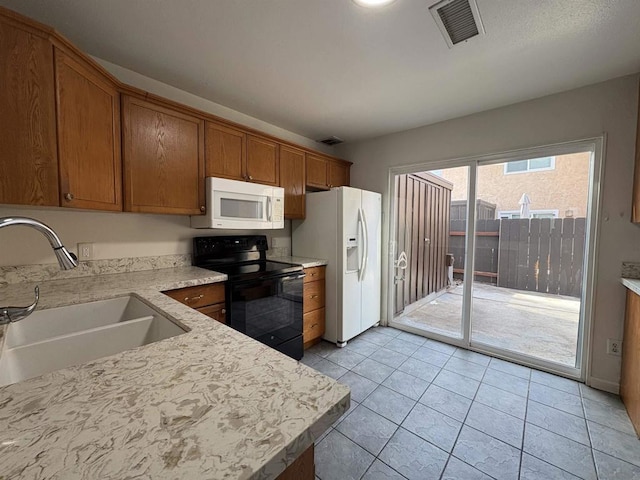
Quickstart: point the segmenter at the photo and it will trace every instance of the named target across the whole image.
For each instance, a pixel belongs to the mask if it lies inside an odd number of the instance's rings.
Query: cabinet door
[[[635,167],[634,176],[633,196],[632,211],[632,222],[640,223],[640,98],[639,96],[638,117],[636,137]]]
[[[204,120],[144,100],[124,95],[122,99],[123,117],[123,148],[125,177],[125,210],[135,212],[181,214],[199,214],[204,211]]]
[[[630,418],[635,428],[636,432],[640,435],[640,296],[633,292],[628,291],[627,296],[624,332],[622,348],[622,362],[620,388],[620,394]]]
[[[196,309],[200,312],[204,314],[213,319],[226,324],[226,309],[224,303],[221,303],[209,306]]]
[[[280,186],[285,189],[285,199],[284,210],[285,218],[303,219],[305,216],[305,156],[304,152],[281,144],[280,149]]]
[[[328,162],[329,168],[329,186],[332,187],[349,186],[349,167],[346,165],[331,161]]]
[[[56,49],[55,57],[59,164],[60,168],[60,205],[67,207],[122,211],[122,176],[120,134],[120,114],[119,95],[114,85],[99,73],[88,66],[80,63]]]
[[[329,182],[328,181],[328,169],[327,160],[321,157],[311,154],[307,154],[306,161],[306,185],[318,189],[328,189]]]
[[[206,122],[205,145],[205,173],[207,177],[212,176],[232,179],[237,180],[244,180],[246,175],[245,169],[246,161],[246,135],[244,132],[210,122]]]
[[[54,76],[53,65],[53,50],[48,40],[0,21],[0,203],[59,206],[58,183],[58,168],[56,144]]]
[[[251,135],[247,135],[247,159],[246,164],[247,180],[257,183],[278,186],[279,182],[279,171],[278,144],[272,141]]]

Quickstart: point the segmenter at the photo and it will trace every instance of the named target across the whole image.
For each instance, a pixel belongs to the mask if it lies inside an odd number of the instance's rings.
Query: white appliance
[[[348,187],[342,187],[323,192],[306,193],[306,220],[293,222],[292,237],[292,255],[326,259],[328,263],[326,271],[326,328],[323,338],[340,346],[380,321],[381,269],[381,194]]]
[[[284,189],[280,187],[273,187],[252,183],[212,177],[206,177],[206,215],[191,216],[191,228],[250,229],[284,229]]]

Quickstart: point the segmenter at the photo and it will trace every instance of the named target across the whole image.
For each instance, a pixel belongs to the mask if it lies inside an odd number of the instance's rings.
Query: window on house
[[[548,157],[544,157],[532,159],[513,161],[504,164],[504,173],[509,174],[522,173],[536,171],[553,170],[555,167],[555,158],[553,155]]]

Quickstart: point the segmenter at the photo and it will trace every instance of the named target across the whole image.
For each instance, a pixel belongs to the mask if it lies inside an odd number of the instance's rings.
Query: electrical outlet
[[[620,356],[622,351],[622,341],[620,340],[608,339],[607,344],[607,354],[616,356]]]
[[[78,246],[78,259],[81,261],[93,260],[93,243],[78,243],[77,248]]]

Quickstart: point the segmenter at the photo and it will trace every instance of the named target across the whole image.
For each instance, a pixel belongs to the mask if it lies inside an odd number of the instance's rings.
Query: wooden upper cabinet
[[[60,206],[116,211],[122,211],[122,174],[120,132],[120,109],[119,94],[112,82],[87,64],[75,60],[56,48],[55,56],[57,115],[60,187]]]
[[[19,28],[0,19],[0,203],[59,206],[58,181],[58,168],[56,144],[54,72],[53,67],[53,50],[48,40],[27,29]]]
[[[348,165],[332,161],[329,161],[328,164],[329,187],[349,186],[350,182],[349,176],[350,170]]]
[[[211,176],[239,180],[245,180],[246,172],[246,155],[247,135],[241,131],[211,122],[206,122],[205,143],[205,171],[207,177]]]
[[[311,154],[307,154],[306,163],[306,185],[312,187],[319,189],[328,189],[329,182],[328,175],[328,161],[324,158]]]
[[[279,186],[279,144],[273,141],[251,135],[247,135],[247,149],[246,170],[247,180],[256,183]]]
[[[182,214],[199,214],[204,212],[204,120],[157,104],[123,94],[122,99],[124,175],[125,183],[125,210],[135,212]]]
[[[280,186],[284,188],[285,192],[285,197],[284,210],[285,218],[297,219],[301,219],[305,218],[305,152],[284,145],[280,145]]]
[[[640,223],[640,94],[639,94],[638,117],[636,143],[635,162],[634,181],[633,194],[632,213],[632,222],[636,223]]]

